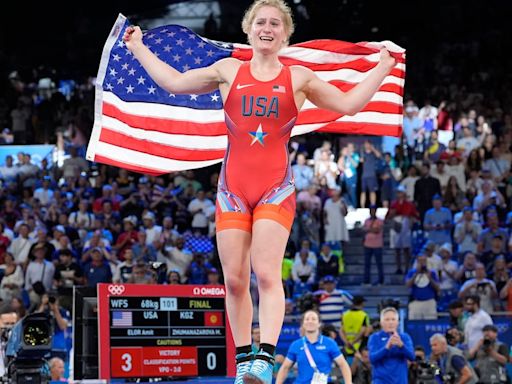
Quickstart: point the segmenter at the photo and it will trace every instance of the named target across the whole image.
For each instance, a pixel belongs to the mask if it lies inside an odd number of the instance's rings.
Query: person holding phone
[[[440,286],[438,277],[436,271],[428,269],[427,264],[427,257],[424,253],[417,256],[416,264],[416,268],[411,269],[406,276],[406,285],[411,291],[410,299],[408,310],[408,316],[409,320],[431,319],[437,319],[437,297],[440,291]]]

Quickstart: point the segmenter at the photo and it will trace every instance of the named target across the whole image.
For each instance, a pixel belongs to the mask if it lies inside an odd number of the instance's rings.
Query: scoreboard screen
[[[180,285],[98,284],[99,359],[99,375],[101,379],[158,377],[235,376],[234,345],[225,309],[225,291],[223,286]]]

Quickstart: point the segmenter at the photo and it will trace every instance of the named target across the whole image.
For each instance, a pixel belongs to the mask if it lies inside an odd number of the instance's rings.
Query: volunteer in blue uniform
[[[352,384],[352,379],[351,370],[349,366],[335,341],[329,337],[321,335],[320,330],[321,326],[319,312],[312,310],[308,310],[303,314],[301,325],[303,337],[295,341],[290,345],[287,356],[284,361],[278,373],[276,380],[276,384],[283,384],[291,367],[297,362],[298,374],[294,384],[323,384],[331,381],[329,375],[331,371],[333,360],[340,367],[345,384]]]
[[[397,331],[399,320],[398,312],[394,307],[389,307],[382,310],[380,317],[381,331],[375,333],[370,336],[368,344],[370,362],[373,368],[372,375],[372,384],[408,384],[408,367],[407,360],[412,361],[416,360],[412,341],[409,335],[405,333],[400,333]]]

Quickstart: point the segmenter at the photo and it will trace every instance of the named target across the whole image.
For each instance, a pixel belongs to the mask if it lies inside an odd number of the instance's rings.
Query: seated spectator
[[[154,212],[147,211],[142,217],[144,227],[144,231],[146,234],[146,243],[154,246],[155,248],[155,243],[158,244],[160,240],[160,237],[162,233],[162,226],[156,224],[156,218]]]
[[[168,274],[168,284],[182,284],[182,278],[180,273],[176,270],[170,270]]]
[[[500,149],[498,146],[494,146],[492,150],[492,158],[488,159],[484,162],[484,166],[490,170],[492,177],[497,187],[504,187],[507,177],[508,179],[511,163],[504,157],[503,157]]]
[[[181,276],[185,277],[185,274],[188,269],[193,258],[193,253],[189,250],[184,247],[185,243],[184,237],[180,236],[176,239],[174,247],[165,247],[161,256],[157,256],[157,261],[165,262],[167,266],[167,271],[176,270],[179,272]]]
[[[477,194],[473,201],[473,208],[478,212],[482,214],[488,207],[492,205],[496,206],[496,205],[500,206],[504,204],[505,201],[503,196],[497,189],[493,187],[493,183],[489,180],[482,181],[482,191]]]
[[[124,257],[124,261],[117,264],[115,268],[115,272],[113,276],[113,283],[126,283],[130,280],[134,264],[133,258],[134,260],[133,249],[129,248],[125,250]]]
[[[501,383],[506,383],[509,381],[507,377],[507,370],[506,366],[509,359],[509,346],[498,340],[498,328],[492,324],[488,324],[483,327],[483,337],[469,351],[469,358],[474,360],[475,369],[479,374],[479,379],[478,383],[486,384]]]
[[[316,271],[315,276],[317,280],[321,280],[324,276],[331,275],[336,276],[339,272],[339,260],[337,256],[331,252],[331,247],[326,243],[322,245],[317,262]]]
[[[437,319],[437,307],[436,298],[440,291],[440,287],[438,277],[436,272],[427,268],[427,257],[423,253],[417,256],[416,264],[417,266],[409,271],[406,277],[406,285],[411,291],[411,297],[408,308],[408,316],[409,320],[433,319]]]
[[[314,264],[308,259],[309,253],[307,249],[302,249],[299,254],[301,259],[295,261],[292,268],[292,277],[296,285],[303,283],[313,284],[315,280],[315,272],[316,268]]]
[[[508,233],[506,229],[499,227],[498,215],[494,212],[489,212],[487,215],[487,228],[482,231],[478,239],[477,249],[479,253],[484,253],[490,251],[492,247],[492,242],[495,236],[501,236],[502,239],[508,239]],[[505,251],[507,245],[505,241],[501,242],[502,247],[501,252]]]
[[[347,291],[336,288],[337,281],[334,276],[325,276],[321,282],[323,288],[313,293],[319,298],[318,307],[322,324],[329,324],[335,326],[338,331],[341,326],[341,318],[346,308],[351,306],[353,298],[351,294]]]
[[[219,272],[216,268],[212,268],[208,270],[207,276],[207,280],[206,284],[211,285],[220,285],[221,283],[221,276]]]
[[[193,254],[193,259],[188,268],[186,272],[187,282],[189,284],[206,284],[207,280],[207,274],[210,269],[214,267],[207,261],[205,255],[202,253],[197,252]]]
[[[70,311],[72,305],[73,287],[75,286],[83,285],[83,272],[81,267],[74,261],[72,252],[68,249],[63,249],[58,252],[57,262],[56,264],[54,278],[58,293],[61,299],[61,305]]]
[[[450,258],[452,257],[451,249],[451,244],[447,243],[440,247],[438,252],[441,257],[441,267],[439,271],[440,293],[439,304],[443,303],[445,307],[450,302],[457,297],[458,289],[457,273],[459,268],[458,263]]]
[[[494,261],[493,266],[488,276],[495,284],[498,292],[500,292],[506,284],[508,280],[511,275],[510,271],[507,267],[507,264],[505,258],[499,255]]]
[[[437,160],[436,163],[436,167],[431,170],[430,172],[431,176],[439,180],[442,192],[444,196],[444,194],[448,185],[449,179],[452,176],[447,171],[445,167],[445,161],[442,155],[441,159]]]
[[[463,207],[463,203],[465,198],[465,195],[461,188],[458,185],[456,178],[452,175],[449,179],[443,197],[444,205],[451,210],[452,214],[456,213]]]
[[[157,257],[157,252],[155,248],[152,244],[147,244],[147,236],[145,230],[138,231],[138,241],[131,246],[132,252],[133,250],[134,259],[138,261],[142,260],[146,262],[151,262],[156,261]]]
[[[25,288],[28,292],[30,299],[31,305],[37,305],[41,302],[41,298],[44,293],[49,292],[52,288],[55,269],[54,264],[45,259],[45,249],[43,244],[39,244],[35,246],[33,253],[34,260],[29,262],[25,275]]]
[[[98,247],[94,247],[89,251],[90,255],[91,261],[85,263],[84,270],[85,284],[90,287],[95,287],[99,283],[112,283],[112,274],[110,266],[106,261],[104,254],[106,249]]]
[[[147,266],[149,265],[140,259],[133,267],[131,275],[127,283],[136,284],[157,284],[156,274],[152,269]]]
[[[48,206],[51,201],[53,198],[54,192],[52,188],[50,188],[51,184],[51,178],[52,177],[48,176],[43,177],[43,178],[41,187],[35,189],[34,193],[33,194],[34,198],[38,199],[41,205],[44,206]]]
[[[16,263],[14,256],[10,253],[6,253],[4,257],[4,264],[0,267],[3,271],[3,276],[1,280],[0,287],[0,299],[5,303],[10,301],[14,297],[20,297],[21,293],[24,283],[24,275],[21,266]]]
[[[105,201],[109,201],[111,204],[111,210],[119,213],[120,207],[120,199],[114,195],[112,186],[108,184],[102,186],[102,195],[94,200],[92,207],[93,213],[97,215],[101,213],[104,209],[103,205]]]
[[[117,256],[119,260],[123,261],[125,257],[125,253],[127,249],[132,249],[133,245],[137,242],[139,237],[138,232],[136,228],[137,224],[137,219],[134,215],[123,218],[123,226],[124,230],[119,236],[114,247],[117,252]]]
[[[78,205],[78,211],[72,212],[69,216],[69,225],[77,230],[81,239],[84,239],[87,232],[92,228],[93,224],[94,216],[89,210],[89,203],[86,199],[81,199]]]
[[[425,213],[425,217],[423,223],[423,227],[427,235],[428,239],[439,245],[449,242],[451,242],[452,214],[448,208],[442,206],[443,202],[440,195],[433,195],[432,202],[433,208],[430,209]]]
[[[464,341],[469,351],[483,338],[483,326],[493,323],[491,316],[484,310],[480,306],[480,296],[476,295],[469,295],[464,298],[464,304],[466,312],[469,314],[464,326]]]
[[[495,283],[491,280],[487,278],[485,267],[482,263],[477,263],[475,270],[475,278],[469,279],[461,286],[458,294],[459,298],[464,298],[469,295],[479,296],[481,308],[488,313],[492,313],[494,310],[493,301],[498,295]]]
[[[487,252],[483,252],[480,256],[479,259],[484,265],[488,274],[491,273],[494,266],[494,263],[497,258],[503,258],[506,263],[512,262],[510,253],[505,250],[507,249],[504,244],[504,240],[501,235],[497,234],[491,238],[491,248]]]
[[[28,262],[29,255],[32,245],[34,241],[29,238],[29,226],[26,224],[22,224],[19,228],[18,236],[12,241],[7,250],[7,251],[13,255],[15,261],[18,265],[25,266]]]
[[[317,258],[316,254],[311,248],[311,242],[307,239],[303,239],[301,242],[301,250],[300,250],[296,252],[294,257],[294,261],[296,261],[300,260],[300,252],[302,249],[307,250],[308,256],[308,260],[312,262],[316,267],[317,263]]]
[[[456,251],[460,254],[464,253],[468,251],[473,252],[477,252],[477,241],[479,236],[482,231],[482,227],[479,222],[474,220],[473,211],[472,207],[465,207],[463,210],[463,216],[461,221],[455,225],[454,240],[458,247]]]

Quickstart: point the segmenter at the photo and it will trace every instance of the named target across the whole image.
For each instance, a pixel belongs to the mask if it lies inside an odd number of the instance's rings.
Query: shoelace
[[[236,378],[234,384],[243,384],[243,376],[250,371],[250,370],[252,363],[252,359],[248,361],[244,361],[236,364]]]
[[[256,359],[253,364],[251,370],[251,374],[253,374],[257,376],[263,375],[265,373],[272,372],[273,369],[272,364],[264,360],[260,359]]]

